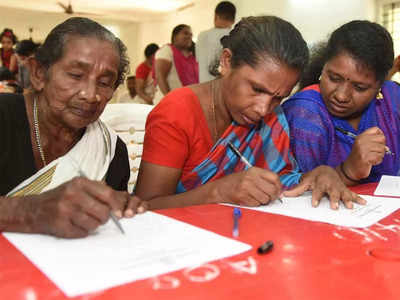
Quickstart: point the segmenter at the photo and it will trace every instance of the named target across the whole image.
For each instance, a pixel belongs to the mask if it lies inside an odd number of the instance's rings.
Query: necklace
[[[46,163],[44,152],[42,148],[40,138],[40,134],[38,118],[38,113],[36,97],[34,97],[33,109],[34,121],[34,130],[35,134],[36,142],[41,158],[43,164],[44,166],[48,165]]]
[[[214,137],[214,141],[217,142],[218,135],[217,128],[216,114],[215,107],[215,86],[215,80],[214,80],[212,81],[211,82],[211,109],[213,121]]]

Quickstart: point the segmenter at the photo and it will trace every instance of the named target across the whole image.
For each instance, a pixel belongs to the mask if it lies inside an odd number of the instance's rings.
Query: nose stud
[[[100,94],[99,96],[97,93],[95,97],[97,102],[100,102],[101,100]]]

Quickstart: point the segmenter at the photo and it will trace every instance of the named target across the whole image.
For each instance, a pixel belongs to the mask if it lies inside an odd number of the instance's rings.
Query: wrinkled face
[[[380,87],[380,85],[376,78],[375,73],[343,51],[342,53],[333,58],[325,64],[321,75],[320,84],[320,88],[323,99],[328,111],[333,115],[337,117],[350,119],[359,115],[375,97]]]
[[[12,39],[10,38],[11,37],[3,36],[1,40],[2,48],[7,51],[12,49],[13,45]]]
[[[98,119],[108,101],[110,100],[113,94],[115,85],[118,75],[119,55],[117,51],[110,42],[88,37],[71,37],[67,39],[63,57],[51,66],[48,71],[43,77],[42,84],[43,89],[40,96],[48,104],[45,106],[45,113],[49,114],[50,118],[57,121],[67,128],[78,129],[85,127],[89,124]]]
[[[233,69],[226,62],[222,62],[223,90],[225,104],[233,120],[242,125],[250,125],[256,123],[273,111],[275,107],[279,105],[283,99],[289,95],[299,78],[300,72],[296,69],[289,67],[285,64],[271,59],[267,59],[259,62],[255,68],[245,64]]]
[[[192,43],[192,31],[190,27],[184,27],[174,38],[174,45],[179,48],[183,48],[187,49],[191,47]]]

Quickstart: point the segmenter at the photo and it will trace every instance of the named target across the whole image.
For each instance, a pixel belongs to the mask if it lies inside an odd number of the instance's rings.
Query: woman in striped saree
[[[300,77],[301,71],[308,59],[308,49],[300,33],[289,23],[279,18],[271,16],[243,18],[229,34],[221,39],[223,50],[220,60],[221,77],[213,81],[175,90],[165,97],[162,101],[150,114],[147,121],[143,153],[136,189],[137,195],[145,200],[149,200],[150,207],[157,208],[182,206],[207,203],[228,202],[253,206],[265,204],[278,198],[283,190],[297,186],[293,190],[284,192],[288,196],[298,195],[309,189],[313,189],[313,205],[317,206],[324,193],[330,194],[331,208],[338,208],[338,201],[343,201],[347,207],[352,207],[352,201],[362,202],[364,201],[346,188],[334,170],[328,167],[322,166],[306,174],[301,174],[289,148],[289,135],[287,122],[279,105],[282,99],[288,96]],[[228,146],[228,141],[235,145],[253,167],[249,168]]]

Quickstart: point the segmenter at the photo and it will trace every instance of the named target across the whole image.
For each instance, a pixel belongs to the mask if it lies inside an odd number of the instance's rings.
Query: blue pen
[[[235,207],[233,211],[233,229],[232,233],[233,237],[237,238],[239,235],[239,219],[241,216],[241,210],[239,208]]]

